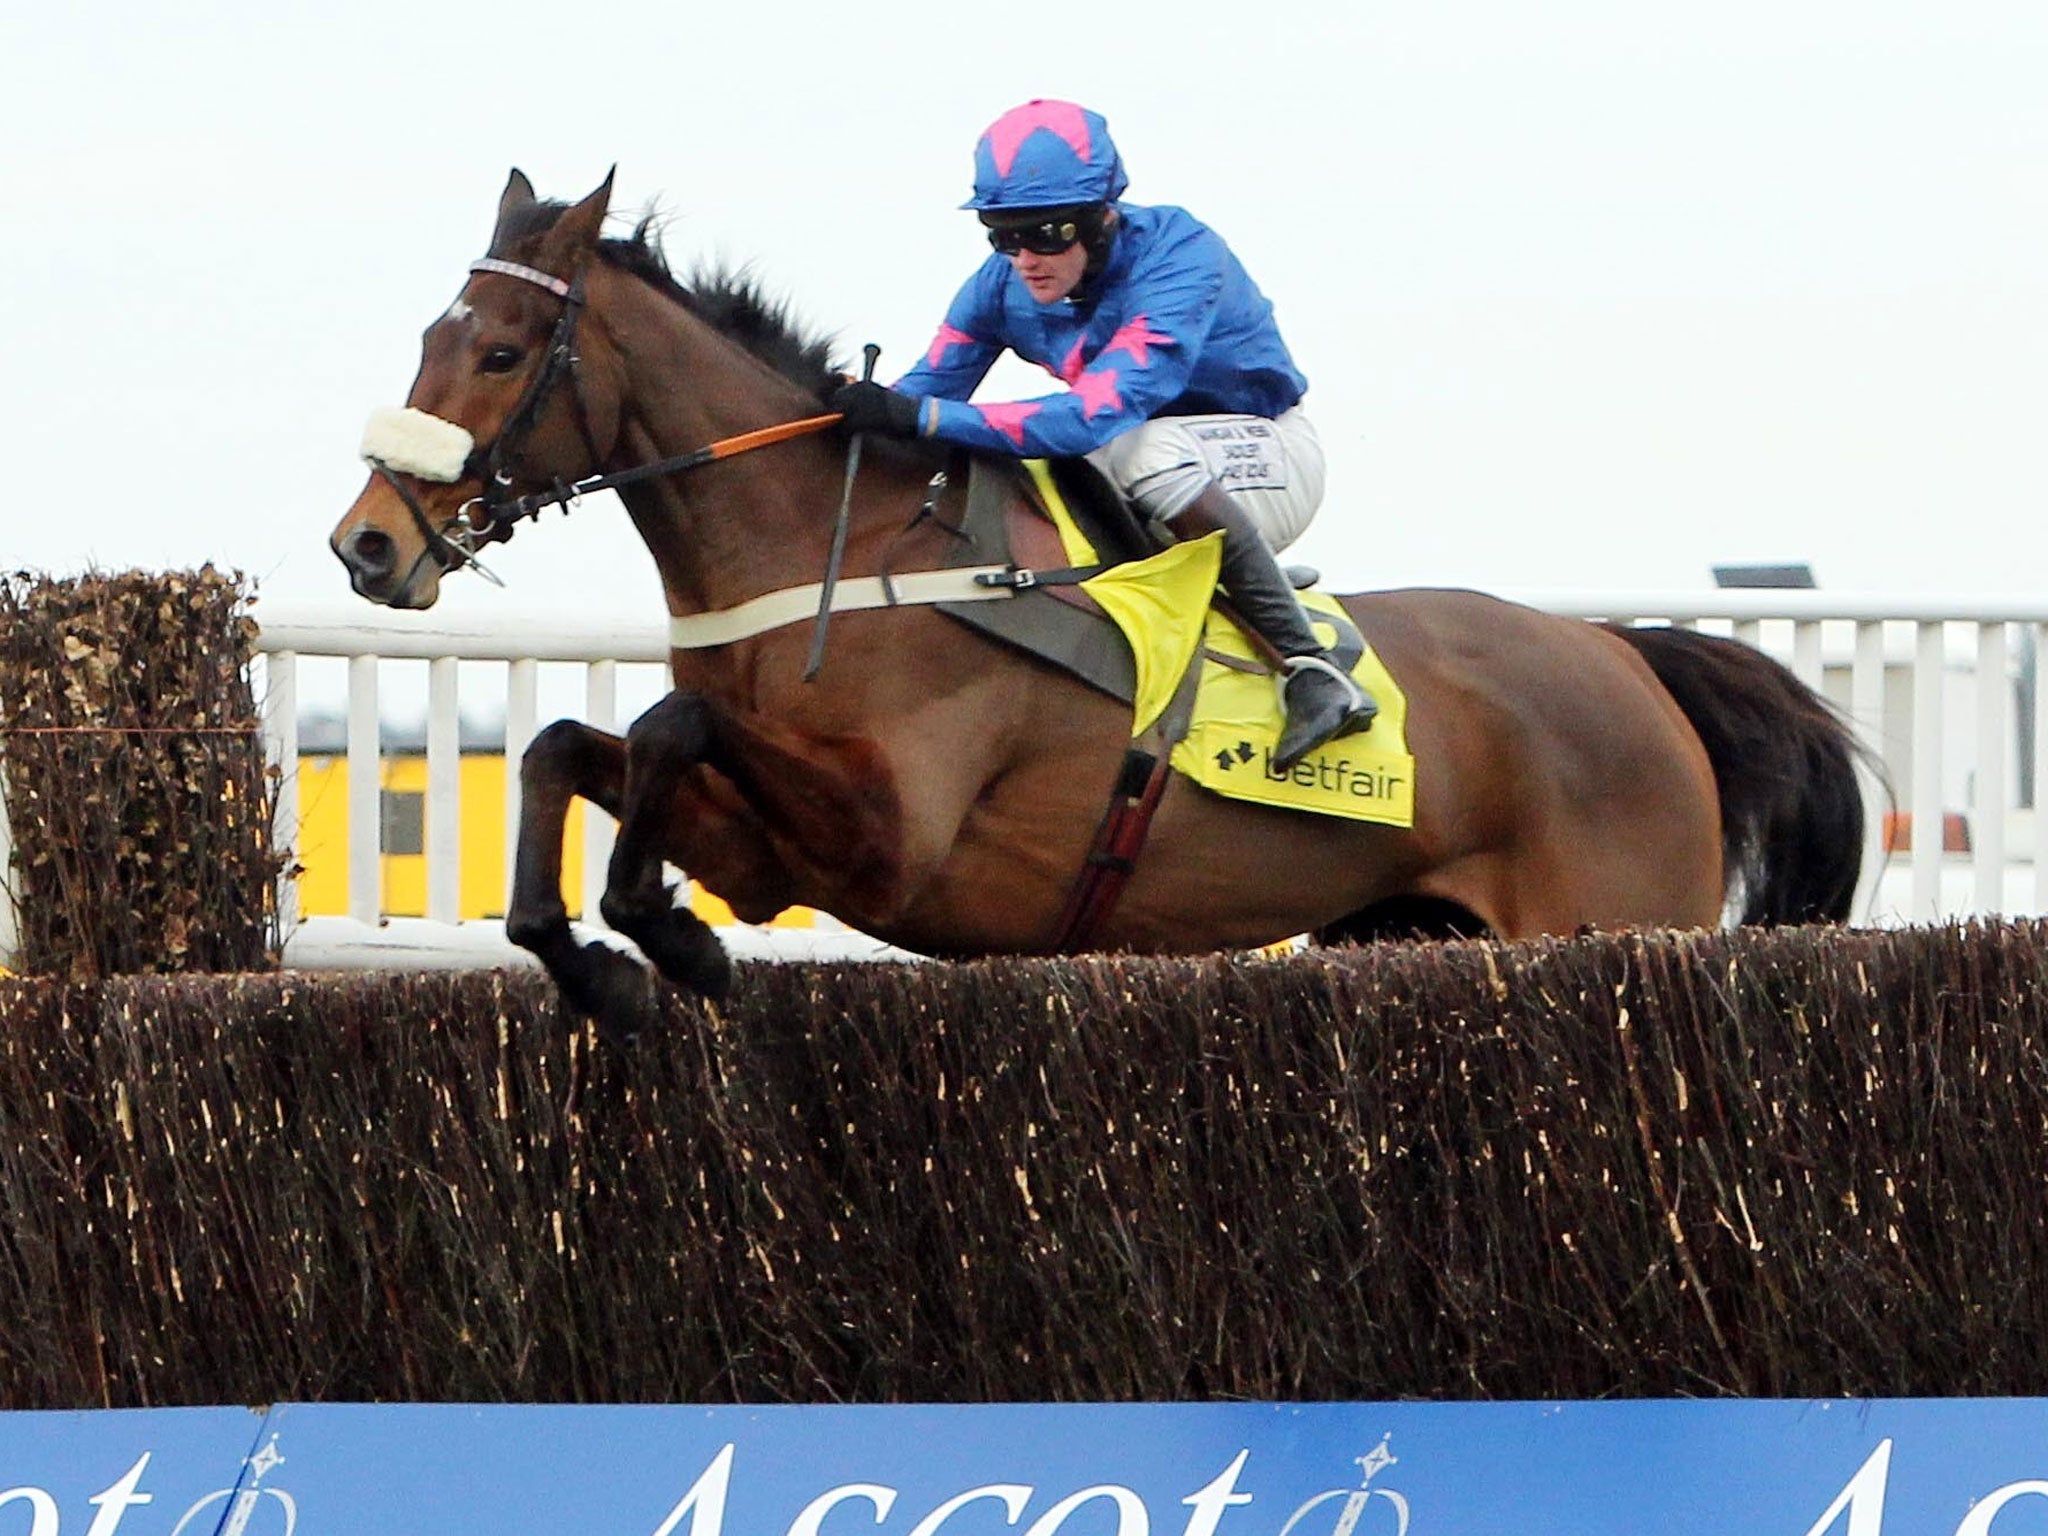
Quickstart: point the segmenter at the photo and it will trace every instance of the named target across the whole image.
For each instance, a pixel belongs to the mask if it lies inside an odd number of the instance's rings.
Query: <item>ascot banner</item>
[[[0,1536],[403,1536],[407,1533],[578,1536],[1085,1536],[1663,1536],[2048,1536],[2048,1399],[1899,1401],[874,1407],[603,1407],[283,1405],[264,1412],[228,1409],[0,1415]]]

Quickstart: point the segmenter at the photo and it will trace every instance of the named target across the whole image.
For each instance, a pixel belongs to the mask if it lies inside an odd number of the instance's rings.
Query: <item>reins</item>
[[[683,454],[620,471],[591,476],[503,502],[483,501],[490,519],[478,533],[486,532],[499,523],[510,524],[536,517],[549,506],[570,503],[586,495],[684,471],[750,451],[832,428],[843,419],[837,412],[781,423],[721,439]]]

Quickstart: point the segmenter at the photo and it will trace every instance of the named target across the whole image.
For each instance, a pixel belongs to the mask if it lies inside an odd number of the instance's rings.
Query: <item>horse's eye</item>
[[[516,367],[523,356],[519,349],[505,345],[495,345],[486,349],[478,363],[479,372],[488,373],[506,373]]]

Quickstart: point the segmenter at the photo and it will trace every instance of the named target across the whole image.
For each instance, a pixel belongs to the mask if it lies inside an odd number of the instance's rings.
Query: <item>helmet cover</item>
[[[1001,115],[976,144],[974,194],[962,207],[979,210],[1002,210],[1110,203],[1127,187],[1127,178],[1104,117],[1070,102],[1036,98]]]

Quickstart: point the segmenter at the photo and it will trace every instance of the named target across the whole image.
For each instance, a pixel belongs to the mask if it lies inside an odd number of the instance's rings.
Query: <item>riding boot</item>
[[[1272,759],[1273,769],[1284,773],[1311,752],[1333,738],[1369,728],[1378,705],[1329,655],[1314,633],[1308,617],[1270,549],[1228,493],[1212,482],[1171,521],[1172,530],[1184,540],[1221,528],[1224,533],[1220,579],[1235,611],[1282,656],[1287,677],[1283,694],[1287,723]]]

